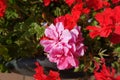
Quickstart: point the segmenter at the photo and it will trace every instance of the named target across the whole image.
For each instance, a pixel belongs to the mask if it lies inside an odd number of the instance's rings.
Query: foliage
[[[34,55],[42,52],[41,49],[42,49],[38,43],[40,38],[43,34],[44,30],[44,25],[43,27],[40,23],[41,15],[41,9],[39,9],[43,7],[39,7],[43,4],[38,4],[41,2],[39,1],[37,2],[33,0],[34,1],[16,0],[9,0],[5,3],[7,3],[7,8],[4,17],[1,17],[0,20],[0,53],[2,60],[2,61],[6,62],[14,58],[27,57],[36,56]],[[1,66],[3,63],[3,62],[0,63],[2,63]]]

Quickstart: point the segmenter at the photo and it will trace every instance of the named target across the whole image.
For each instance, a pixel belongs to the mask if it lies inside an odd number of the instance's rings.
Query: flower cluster
[[[101,58],[109,58],[110,63],[111,62],[117,62],[115,63],[111,63],[112,65],[116,65],[116,69],[120,67],[119,63],[120,59],[120,0],[0,0],[0,52],[0,56],[2,60],[2,66],[4,66],[6,62],[10,60],[8,59],[13,59],[16,57],[22,57],[35,56],[40,53],[48,59],[51,63],[55,63],[57,66],[58,70],[63,71],[63,70],[67,71],[68,70],[81,71],[85,71],[90,70],[92,73],[93,67],[93,60],[98,60]],[[108,68],[105,64],[104,60],[101,65],[95,64],[97,69],[94,70],[95,78],[98,80],[118,80],[120,76],[114,76],[116,70],[112,68]],[[36,74],[34,76],[36,80],[60,80],[59,75],[57,72],[52,71],[47,75],[44,74],[44,69],[37,63],[36,62],[37,68],[34,70],[36,70]],[[38,47],[38,41],[40,45]],[[15,55],[11,55],[11,54],[15,54]],[[41,27],[44,26],[46,27]],[[40,37],[40,42],[39,40]]]
[[[83,42],[82,34],[81,33],[80,28],[79,26],[75,26],[73,29],[69,30],[70,29],[65,29],[65,28],[62,22],[58,22],[57,24],[56,22],[56,25],[51,24],[50,26],[46,28],[45,33],[45,35],[43,39],[41,39],[40,44],[44,46],[44,51],[50,54],[47,55],[49,59],[51,62],[55,62],[60,70],[65,69],[67,69],[73,67],[73,66],[76,67],[79,65],[79,61],[78,60],[79,56],[83,56],[84,54],[85,48]]]
[[[109,2],[108,4],[107,0],[91,0],[93,1],[89,0],[86,0],[86,3],[89,8],[93,8],[94,10],[98,10],[104,7],[105,7],[109,6]]]
[[[120,0],[112,0],[113,3],[116,4],[120,2]]]
[[[59,76],[59,73],[54,71],[50,70],[49,74],[47,76],[44,72],[44,70],[42,66],[41,67],[37,61],[36,63],[35,63],[37,67],[35,69],[36,74],[34,74],[34,76],[35,80],[61,80]]]
[[[92,39],[93,39],[98,36],[106,38],[109,38],[112,43],[116,44],[120,43],[120,15],[119,17],[120,11],[120,6],[116,6],[111,8],[111,4],[117,5],[119,4],[119,0],[111,0],[111,2],[110,2],[107,0],[84,0],[86,1],[80,0],[65,0],[65,3],[70,7],[71,11],[62,16],[60,16],[54,19],[54,24],[52,24],[45,29],[45,33],[44,37],[40,40],[40,44],[44,47],[44,51],[48,53],[47,56],[51,62],[53,62],[57,64],[58,69],[62,70],[64,69],[68,69],[73,67],[77,67],[79,64],[79,57],[84,55],[85,49],[85,47],[83,43],[83,39],[81,30],[79,26],[77,26],[78,22],[80,22],[82,14],[83,15],[85,15],[88,22],[91,18],[91,13],[96,11],[96,13],[94,15],[92,19],[95,19],[98,23],[97,25],[93,26],[92,26],[88,23],[90,25],[85,26],[85,30],[89,30],[90,31],[89,34]],[[44,1],[45,4],[49,3],[50,6],[50,1],[48,0]],[[55,0],[57,1],[59,0]]]
[[[120,12],[119,9],[120,11],[120,6],[116,6],[114,9],[108,8],[106,8],[103,12],[99,13],[98,12],[95,16],[95,18],[99,23],[99,25],[97,26],[88,26],[87,29],[91,31],[90,33],[90,37],[93,38],[97,36],[103,37],[107,37],[106,38],[110,36],[110,40],[111,42],[117,44],[115,43],[120,43],[120,14],[119,16]]]
[[[98,63],[95,62],[96,67],[94,71],[95,78],[96,80],[120,80],[120,75],[117,76],[115,76],[115,72],[116,72],[114,68],[110,68],[110,67],[108,67],[105,65],[105,62],[104,59],[101,59],[102,63],[101,63],[102,65],[101,65],[101,69],[100,69],[100,65]],[[100,70],[99,69],[100,69]]]
[[[4,17],[3,16],[5,12],[6,8],[5,0],[0,0],[0,17]]]

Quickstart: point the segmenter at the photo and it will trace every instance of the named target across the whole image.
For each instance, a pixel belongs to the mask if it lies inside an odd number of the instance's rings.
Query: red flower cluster
[[[120,3],[120,0],[112,0],[112,3],[117,4],[119,1]]]
[[[107,0],[91,0],[93,1],[89,0],[86,0],[86,5],[90,8],[94,8],[92,9],[97,10],[103,8],[105,6],[109,6],[109,2],[108,4]]]
[[[34,63],[36,64],[37,68],[35,68],[36,74],[34,76],[35,80],[61,80],[59,76],[59,73],[51,70],[50,71],[48,75],[44,74],[44,70],[42,66],[40,66],[38,62]]]
[[[4,17],[3,16],[5,12],[6,7],[5,0],[0,0],[0,17]]]
[[[106,8],[103,12],[99,13],[98,12],[95,16],[95,19],[99,22],[99,26],[88,26],[87,29],[88,30],[92,31],[90,32],[90,36],[91,38],[95,38],[97,36],[105,37],[109,37],[110,35],[110,41],[115,44],[120,43],[120,14],[119,16],[120,12],[120,6],[116,6],[114,9],[108,8]]]
[[[74,17],[70,14],[66,14],[65,16],[61,16],[57,18],[54,20],[55,24],[58,22],[62,22],[63,23],[65,28],[71,30],[72,29],[77,25]]]
[[[106,7],[110,5],[108,2],[108,0],[91,0],[93,1],[89,0],[85,0],[85,3],[84,3],[87,7],[91,9],[92,7],[94,10],[98,10],[104,7]],[[82,3],[82,0],[65,0],[66,3],[70,6],[74,3]],[[118,0],[113,0],[113,2],[118,2]]]
[[[120,75],[116,77],[115,76],[115,69],[113,68],[108,67],[105,65],[105,61],[102,60],[103,63],[102,64],[101,70],[99,64],[95,62],[96,69],[94,71],[94,75],[96,80],[120,80]],[[100,68],[100,72],[99,70]]]
[[[78,3],[77,3],[72,7],[71,12],[70,14],[65,14],[67,15],[61,16],[59,17],[54,20],[55,23],[60,22],[62,22],[64,24],[65,28],[70,30],[74,28],[77,24],[77,23],[80,18],[81,14],[88,14],[90,10],[87,8],[83,8],[83,6],[84,6],[82,2],[78,0],[75,0],[80,2]]]
[[[91,9],[98,10],[104,7],[106,7],[110,6],[110,3],[109,5],[108,0],[91,0],[93,1],[89,0],[85,0],[84,2],[85,6],[86,6]],[[77,4],[82,3],[83,3],[83,0],[65,0],[65,3],[69,6],[70,6],[77,3]],[[56,0],[43,0],[45,6],[48,6],[49,5],[51,1],[58,1]],[[113,3],[118,3],[120,0],[112,0]]]
[[[81,3],[83,1],[81,0],[65,0],[66,3],[70,6],[74,3]]]

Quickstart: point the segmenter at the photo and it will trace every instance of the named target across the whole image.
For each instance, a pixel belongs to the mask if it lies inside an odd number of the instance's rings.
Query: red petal
[[[114,33],[115,33],[119,35],[120,35],[120,26],[116,26],[115,29]]]
[[[45,6],[49,6],[49,5],[51,1],[52,0],[43,0]]]

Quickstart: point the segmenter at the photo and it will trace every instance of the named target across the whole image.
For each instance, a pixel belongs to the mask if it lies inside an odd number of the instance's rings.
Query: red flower
[[[120,2],[120,0],[112,0],[112,3],[116,4],[116,3]]]
[[[77,22],[78,18],[79,19],[83,9],[83,3],[81,3],[74,5],[74,6],[71,11],[71,13],[75,21]]]
[[[102,27],[110,25],[114,24],[113,23],[113,21],[111,17],[113,16],[112,9],[110,8],[106,8],[103,12],[99,13],[98,12],[95,16],[95,19],[99,22],[101,27]]]
[[[38,62],[34,63],[36,64],[37,68],[35,68],[36,74],[34,76],[35,80],[61,80],[59,76],[59,73],[51,70],[50,71],[48,77],[45,73],[44,75],[44,70],[42,66],[40,66]]]
[[[5,12],[6,8],[5,0],[0,0],[0,17],[4,17],[3,16]]]
[[[100,70],[100,65],[99,64],[95,62],[96,69],[94,71],[94,75],[96,80],[120,80],[120,76],[115,77],[115,69],[113,68],[108,67],[105,65],[105,61],[103,59],[102,62],[102,66]]]
[[[81,0],[76,0],[76,3],[81,3],[83,1]]]
[[[61,80],[59,76],[59,73],[54,71],[50,70],[49,74],[47,78],[47,80]]]
[[[83,1],[81,0],[65,0],[65,1],[70,7],[74,2],[78,3],[81,3]]]
[[[65,28],[70,30],[74,28],[77,24],[75,19],[72,15],[68,14],[66,14],[65,17],[65,23],[64,21]]]
[[[45,6],[49,6],[51,2],[51,0],[44,0],[43,1]],[[53,1],[58,1],[56,0],[52,0]]]
[[[111,35],[110,40],[113,44],[117,44],[120,43],[120,35],[114,33],[112,34]]]
[[[76,0],[75,1],[76,3],[73,7],[71,11],[71,14],[67,14],[63,16],[61,16],[55,19],[54,22],[54,23],[61,22],[62,22],[65,28],[70,30],[74,28],[76,26],[81,14],[83,13],[88,14],[90,10],[87,8],[84,9],[83,6],[82,0]],[[75,0],[73,0],[67,0],[65,1],[70,1],[71,2]]]
[[[109,33],[112,33],[112,27],[111,26],[107,26],[102,28],[101,27],[100,34],[98,34],[102,37],[107,37],[111,34]]]
[[[115,33],[119,35],[120,35],[120,26],[115,26],[114,34]]]
[[[120,75],[118,75],[115,80],[120,80]]]
[[[101,28],[94,26],[87,26],[87,28],[86,29],[91,31],[89,34],[91,38],[95,38],[96,36],[100,35],[100,32]]]
[[[70,6],[76,1],[74,0],[65,0],[66,3]]]
[[[51,1],[52,0],[43,0],[45,6],[49,6],[49,5]]]
[[[87,14],[91,11],[90,10],[89,8],[84,8],[82,11],[82,13]]]
[[[108,69],[104,63],[102,66],[102,70],[101,68],[100,72],[95,71],[94,74],[94,75],[96,79],[97,80],[115,80],[114,76],[115,72],[115,71],[112,67],[111,72],[109,67]]]
[[[119,39],[120,35],[120,14],[119,16],[120,12],[120,6],[116,6],[118,7],[113,8],[115,9],[107,8],[103,11],[104,12],[98,13],[95,15],[95,19],[99,22],[99,26],[89,26],[85,29],[92,31],[89,33],[91,38],[95,38],[97,36],[104,37],[108,38],[106,37],[110,37],[110,41],[115,44],[120,43],[120,37]]]
[[[91,0],[93,1],[89,0],[86,0],[86,3],[89,8],[93,8],[94,10],[98,10],[104,7],[104,6],[108,6],[110,4],[106,1],[108,0]]]
[[[70,30],[74,28],[77,24],[75,19],[72,15],[68,14],[64,15],[66,16],[61,16],[55,19],[54,21],[55,23],[60,22],[62,22],[63,23],[65,28]]]
[[[91,38],[95,38],[96,36],[107,37],[109,36],[112,31],[111,27],[107,26],[107,27],[100,28],[102,27],[89,26],[86,28],[86,29],[91,31],[89,35],[90,35]]]
[[[78,18],[79,20],[81,13],[82,15],[83,9],[83,4],[81,0],[79,0],[81,1],[75,0],[79,2],[78,3],[74,5],[71,11],[71,14],[67,14],[63,16],[61,16],[55,19],[54,21],[55,23],[60,22],[62,22],[64,24],[65,28],[70,30],[74,28],[77,24]],[[85,12],[85,9],[84,12],[88,13],[88,9],[87,8]]]
[[[36,74],[34,76],[35,80],[44,80],[48,77],[44,74],[44,71],[42,67],[43,66],[40,66],[38,62],[34,63],[36,64],[37,68],[35,68]]]

